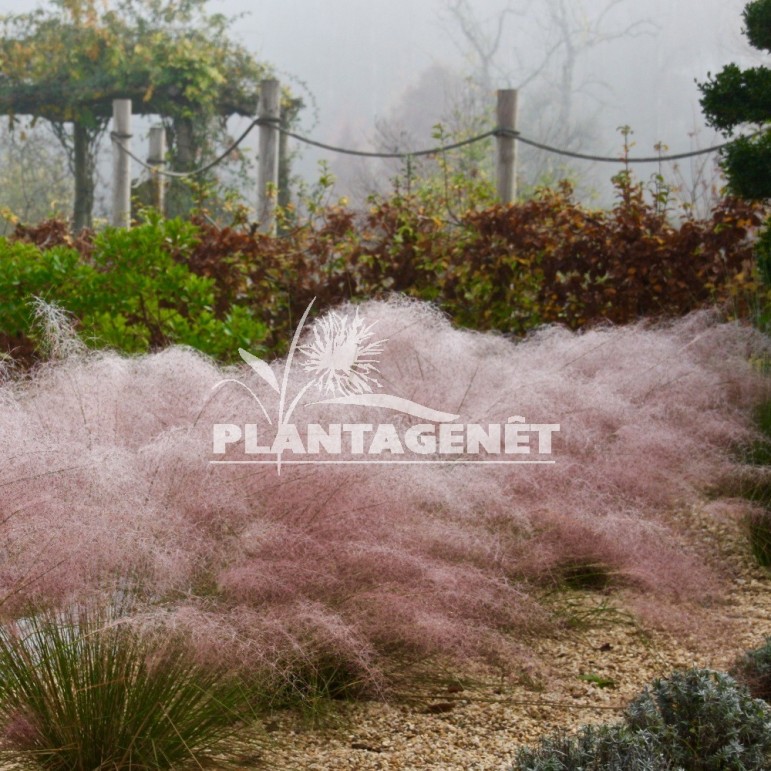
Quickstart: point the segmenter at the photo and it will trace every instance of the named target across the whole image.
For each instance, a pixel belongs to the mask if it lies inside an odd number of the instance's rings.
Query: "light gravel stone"
[[[595,625],[539,640],[533,645],[549,676],[543,691],[513,683],[505,685],[469,664],[466,673],[476,681],[473,690],[456,693],[438,692],[417,684],[408,702],[350,704],[341,707],[341,725],[290,733],[291,716],[282,716],[286,729],[271,734],[272,743],[263,750],[262,764],[242,767],[280,770],[383,771],[504,771],[511,766],[518,745],[535,742],[541,735],[557,728],[574,728],[581,724],[613,721],[645,684],[678,668],[703,667],[726,670],[744,650],[760,645],[771,632],[771,581],[768,573],[753,565],[739,519],[719,520],[699,509],[675,513],[679,525],[703,545],[705,559],[718,565],[727,586],[725,597],[713,607],[698,611],[711,631],[700,635],[698,623],[679,632],[664,632],[638,625],[633,626],[598,616]],[[614,681],[614,688],[602,688],[576,678],[588,672]],[[427,705],[455,701],[453,709],[439,714],[426,714]],[[583,599],[591,605],[598,597],[588,594]],[[618,607],[623,600],[612,596],[612,604]],[[353,749],[364,745],[373,749]]]

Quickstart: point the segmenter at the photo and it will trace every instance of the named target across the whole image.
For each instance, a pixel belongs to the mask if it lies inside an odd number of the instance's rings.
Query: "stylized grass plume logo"
[[[358,308],[353,317],[332,312],[318,321],[313,328],[313,340],[301,347],[298,342],[315,298],[307,307],[296,329],[288,352],[280,385],[272,369],[266,362],[243,349],[239,349],[239,354],[255,373],[279,395],[276,440],[285,432],[293,414],[303,396],[315,385],[322,393],[332,395],[310,404],[343,404],[391,409],[419,418],[441,423],[455,421],[460,415],[442,412],[394,395],[373,392],[374,387],[381,387],[377,378],[377,355],[383,352],[386,340],[372,340],[374,324],[368,325],[359,317]],[[302,387],[287,406],[289,377],[296,352],[304,355],[303,370],[312,374],[311,379]],[[248,386],[236,379],[227,379],[215,384],[215,389],[226,383],[236,383],[248,391],[258,404],[269,424],[273,422],[264,404]],[[277,450],[276,456],[277,467],[280,474],[282,450]]]
[[[374,324],[367,326],[360,317],[357,309],[353,318],[332,312],[313,327],[314,341],[299,348],[307,358],[302,368],[314,375],[320,391],[334,394],[347,395],[369,393],[381,384],[372,375],[378,372],[376,355],[383,352],[385,340],[370,341],[374,334],[371,330]]]

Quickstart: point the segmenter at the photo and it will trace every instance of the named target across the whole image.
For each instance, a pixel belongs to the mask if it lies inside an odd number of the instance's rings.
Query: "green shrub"
[[[621,724],[581,727],[575,736],[562,732],[543,737],[535,748],[519,748],[512,771],[664,771],[673,768],[659,752],[654,738],[643,732],[633,732]]]
[[[27,250],[35,271],[16,254],[0,278],[0,297],[9,288],[17,310],[36,292],[76,314],[88,344],[114,346],[133,353],[175,342],[189,344],[220,358],[233,360],[239,346],[257,353],[263,345],[276,355],[283,353],[297,321],[314,297],[318,309],[397,293],[438,304],[460,326],[520,335],[544,323],[561,322],[574,329],[604,321],[623,324],[648,316],[677,316],[716,303],[731,306],[736,315],[755,313],[760,295],[752,262],[754,258],[752,233],[763,223],[763,205],[725,197],[704,220],[689,218],[675,225],[658,199],[648,200],[645,185],[624,172],[614,178],[619,198],[611,211],[589,209],[575,201],[569,184],[536,191],[530,199],[506,206],[490,204],[474,195],[447,220],[447,201],[431,195],[397,194],[372,200],[368,212],[355,212],[341,206],[315,207],[309,220],[283,216],[281,237],[234,228],[154,218],[130,230],[109,229],[75,239],[54,222],[17,230],[14,239],[39,245],[42,257]],[[66,264],[57,269],[46,255],[56,250]],[[0,240],[0,264],[13,248]],[[81,258],[71,265],[73,249]]]
[[[729,675],[707,670],[690,669],[655,681],[633,700],[625,711],[623,723],[593,727],[584,725],[574,737],[561,733],[544,737],[535,748],[519,749],[512,771],[695,771],[763,771],[771,766],[771,709],[761,700],[755,699]]]
[[[30,361],[39,343],[35,332],[33,298],[37,297],[62,302],[70,310],[76,310],[69,301],[77,297],[80,288],[88,285],[93,275],[93,270],[83,262],[77,251],[63,245],[44,250],[25,242],[12,242],[0,237],[0,350],[11,353],[18,359]]]
[[[732,674],[749,689],[750,693],[756,698],[771,702],[771,637],[767,637],[763,645],[758,648],[747,651],[735,664]]]
[[[181,641],[157,641],[133,631],[121,618],[111,618],[107,613],[81,610],[65,613],[44,612],[0,629],[0,720],[4,747],[18,758],[32,760],[37,766],[54,771],[105,769],[138,771],[170,768],[194,759],[235,732],[239,721],[248,714],[248,696],[240,683],[213,668],[205,669],[195,663]]]
[[[157,220],[129,229],[110,229],[99,234],[94,240],[92,258],[95,272],[88,289],[88,304],[75,311],[81,319],[85,337],[129,353],[158,349],[172,343],[189,345],[220,359],[232,359],[240,346],[257,351],[266,332],[264,325],[253,318],[245,308],[230,307],[218,317],[215,313],[215,289],[214,280],[195,274],[186,263],[196,242],[197,231],[194,225],[180,220]]]
[[[761,700],[753,699],[748,690],[727,674],[706,670],[692,669],[672,674],[669,678],[659,679],[645,689],[628,707],[625,714],[627,725],[635,732],[644,731],[654,736],[658,746],[669,761],[687,771],[762,771],[771,765],[771,709]]]
[[[189,222],[157,219],[131,229],[107,229],[76,249],[62,244],[45,249],[25,242],[0,239],[0,296],[3,300],[0,316],[0,346],[30,361],[39,350],[39,342],[33,323],[33,298],[38,297],[71,313],[77,321],[79,336],[91,347],[112,347],[127,353],[147,352],[173,343],[189,345],[222,360],[233,360],[240,346],[255,352],[264,351],[262,344],[267,334],[267,327],[249,307],[233,305],[217,310],[215,280],[194,272],[188,264],[191,252],[196,243],[197,228]]]

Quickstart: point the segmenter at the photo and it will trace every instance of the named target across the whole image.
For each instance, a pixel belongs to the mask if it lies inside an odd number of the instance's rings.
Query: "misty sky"
[[[237,23],[237,31],[242,40],[275,66],[281,78],[305,82],[316,101],[318,123],[309,112],[303,125],[322,141],[370,148],[376,121],[398,110],[399,100],[430,66],[439,64],[463,73],[474,67],[470,52],[448,14],[445,0],[261,0],[257,10]],[[600,82],[576,99],[576,111],[592,119],[596,134],[584,141],[581,150],[616,156],[622,142],[616,128],[627,123],[634,129],[635,151],[649,156],[655,143],[662,140],[673,151],[708,146],[722,139],[703,125],[695,79],[703,80],[709,71],[716,72],[728,61],[756,62],[761,56],[747,45],[741,33],[744,0],[626,0],[607,17],[605,28],[611,32],[639,19],[653,22],[640,37],[612,41],[595,47],[581,62],[583,78]],[[499,56],[501,71],[510,68],[510,82],[500,77],[495,87],[515,86],[520,75],[515,50],[520,51],[520,69],[539,60],[550,37],[533,35],[534,47],[528,52],[529,37],[517,29],[518,19],[509,19]],[[536,102],[539,95],[526,87],[520,92],[520,131],[539,140],[538,116],[527,110],[528,99]],[[470,4],[485,31],[492,32],[494,22],[507,0],[471,0]],[[530,21],[543,17],[549,0],[512,0],[511,6],[526,7]],[[608,0],[569,0],[591,20],[608,5]],[[211,5],[231,14],[250,8],[249,0],[216,0]],[[305,151],[304,172],[313,175],[316,153]],[[431,137],[426,135],[420,146],[432,145]],[[443,116],[437,115],[426,122],[430,126]]]
[[[209,10],[230,15],[247,12],[233,27],[234,34],[257,55],[274,66],[280,78],[301,94],[307,89],[313,95],[317,111],[307,110],[301,128],[322,141],[367,147],[374,136],[375,121],[397,113],[400,100],[428,68],[439,65],[460,74],[469,73],[475,63],[446,10],[447,0],[258,0],[211,0]],[[672,151],[690,149],[692,140],[705,147],[721,138],[703,126],[695,82],[731,61],[758,63],[763,58],[747,46],[741,34],[741,13],[746,0],[625,0],[608,15],[604,28],[611,32],[637,20],[653,22],[642,36],[611,41],[595,47],[580,60],[579,75],[591,84],[575,97],[576,115],[592,121],[592,135],[584,140],[581,150],[616,155],[621,142],[616,128],[624,123],[634,127],[637,152],[649,155],[656,141],[664,141]],[[549,41],[548,32],[540,27],[550,0],[511,0],[510,5],[528,9],[522,20],[512,18],[506,28],[497,62],[508,78],[499,75],[495,87],[515,86],[527,68],[539,62]],[[538,115],[526,107],[538,103],[538,85],[520,91],[520,131],[541,140]],[[469,0],[482,29],[488,32],[507,0]],[[582,12],[589,23],[611,0],[569,0],[569,6]],[[21,6],[17,0],[0,0],[0,12],[31,10],[35,4]],[[315,153],[305,153],[304,170],[315,166]],[[443,117],[438,114],[427,121],[429,126]],[[427,135],[422,147],[434,143]],[[553,69],[558,72],[559,62],[555,57]],[[688,135],[697,130],[695,141]]]
[[[320,138],[334,139],[343,124],[353,124],[366,140],[376,117],[384,116],[402,93],[430,64],[439,63],[462,69],[465,64],[463,54],[452,41],[453,27],[446,15],[444,0],[261,0],[256,11],[237,23],[238,35],[281,72],[306,82],[318,102]],[[740,33],[744,0],[629,0],[613,16],[607,27],[622,27],[626,19],[651,19],[660,29],[636,39],[614,41],[596,48],[589,63],[598,79],[605,81],[603,117],[612,128],[626,122],[634,127],[639,142],[649,147],[661,138],[675,148],[687,143],[687,130],[703,125],[698,105],[698,92],[692,80],[704,77],[748,50]],[[474,0],[471,4],[480,19],[493,19],[506,3],[502,0]],[[246,0],[216,0],[211,5],[227,12],[238,12],[255,6]],[[571,1],[591,16],[607,5],[606,0]],[[545,0],[533,0],[528,6],[533,17],[542,12]],[[528,97],[526,88],[520,96],[524,104]],[[540,52],[532,51],[534,61]]]

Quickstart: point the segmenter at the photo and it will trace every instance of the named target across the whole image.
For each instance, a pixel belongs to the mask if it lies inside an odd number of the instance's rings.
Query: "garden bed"
[[[758,647],[771,632],[771,574],[755,565],[737,509],[726,505],[711,513],[709,504],[685,514],[710,550],[720,555],[726,572],[727,592],[721,601],[677,632],[667,632],[632,623],[622,612],[623,598],[574,591],[559,599],[567,624],[561,633],[533,640],[534,649],[545,668],[535,683],[503,681],[472,666],[461,676],[456,668],[436,674],[433,684],[418,676],[401,684],[394,698],[385,703],[343,704],[320,714],[321,725],[313,726],[286,712],[268,722],[269,733],[256,739],[259,747],[240,768],[270,768],[303,771],[381,770],[504,771],[514,759],[516,745],[533,743],[554,729],[573,729],[584,723],[602,723],[617,720],[625,706],[645,685],[678,669],[701,667],[726,671],[745,650]]]

